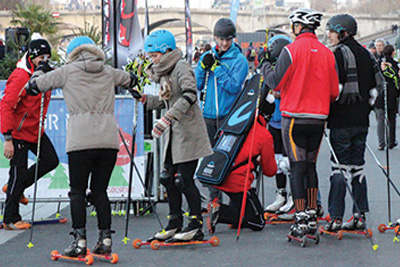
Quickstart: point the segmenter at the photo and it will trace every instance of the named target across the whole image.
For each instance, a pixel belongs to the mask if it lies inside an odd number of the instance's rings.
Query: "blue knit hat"
[[[67,47],[67,55],[71,55],[69,54],[76,48],[82,45],[86,44],[95,45],[94,41],[90,38],[86,36],[77,36],[79,37],[75,37],[72,41],[71,40]]]

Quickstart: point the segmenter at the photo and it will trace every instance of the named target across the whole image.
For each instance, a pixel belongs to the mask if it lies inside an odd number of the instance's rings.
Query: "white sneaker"
[[[290,194],[289,197],[288,196],[287,201],[285,205],[279,208],[280,209],[276,212],[279,214],[284,214],[289,212],[293,209],[294,205],[293,198]]]
[[[276,198],[274,202],[266,208],[266,212],[274,213],[280,209],[285,204],[286,200],[286,190],[284,189],[280,189],[276,191]]]

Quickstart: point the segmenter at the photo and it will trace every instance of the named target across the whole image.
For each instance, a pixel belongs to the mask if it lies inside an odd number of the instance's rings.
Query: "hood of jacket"
[[[19,60],[16,66],[16,67],[24,70],[31,75],[32,75],[34,71],[34,67],[31,61],[29,60],[28,53],[25,53],[23,57]]]
[[[223,54],[221,58],[227,59],[230,58],[236,58],[238,54],[240,54],[242,53],[242,49],[241,48],[237,43],[233,42],[230,48]],[[212,48],[213,54],[218,56],[219,58],[217,50],[217,46],[216,46]]]
[[[100,72],[104,69],[105,55],[101,49],[96,46],[92,45],[85,44],[76,48],[72,51],[68,57],[67,64],[73,64],[83,71],[91,73],[96,73]]]

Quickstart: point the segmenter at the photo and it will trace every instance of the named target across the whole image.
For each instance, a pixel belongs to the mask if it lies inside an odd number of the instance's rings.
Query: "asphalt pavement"
[[[207,244],[171,247],[163,247],[156,251],[152,250],[148,245],[137,250],[132,247],[132,241],[137,238],[144,240],[152,235],[160,227],[154,214],[138,217],[130,216],[128,236],[130,240],[127,244],[123,243],[125,228],[125,220],[123,216],[113,216],[113,229],[117,231],[113,236],[113,251],[119,255],[119,266],[279,266],[397,266],[400,261],[400,242],[394,242],[394,232],[378,233],[377,226],[382,223],[388,223],[387,200],[387,181],[381,170],[367,150],[365,170],[368,183],[370,211],[367,215],[368,227],[373,230],[373,244],[378,244],[378,249],[374,250],[369,239],[360,235],[344,235],[343,240],[338,240],[334,237],[323,235],[318,246],[311,241],[303,249],[298,242],[288,242],[286,236],[290,225],[267,225],[262,232],[254,232],[248,229],[242,229],[239,242],[236,242],[236,230],[229,228],[225,225],[217,225],[215,236],[219,236],[220,244],[216,248]],[[73,237],[68,235],[71,229],[69,223],[63,224],[35,226],[33,238],[34,248],[27,248],[30,232],[24,231],[14,237],[7,237],[8,241],[0,245],[0,266],[81,266],[86,263],[64,260],[52,261],[50,255],[52,250],[63,251],[70,243]],[[330,171],[329,148],[325,139],[322,143],[317,166],[323,205],[327,211],[327,198],[329,190],[329,177]],[[390,151],[390,172],[394,183],[400,187],[400,166],[399,162],[400,154],[400,146]],[[381,162],[385,165],[386,152],[377,150],[376,123],[372,112],[368,144]],[[88,245],[91,249],[97,240],[96,217],[90,217],[88,212],[87,224],[88,234]],[[272,202],[275,196],[275,179],[265,178],[265,206]],[[392,188],[392,222],[400,217],[400,203],[399,198]],[[165,225],[167,221],[168,208],[166,203],[157,204],[157,212]],[[346,204],[346,219],[350,218],[352,200],[347,193]],[[94,265],[108,265],[112,263],[95,259]],[[70,219],[68,208],[64,208],[60,213]],[[6,230],[0,230],[0,241],[6,238]],[[207,238],[211,237],[205,228]]]

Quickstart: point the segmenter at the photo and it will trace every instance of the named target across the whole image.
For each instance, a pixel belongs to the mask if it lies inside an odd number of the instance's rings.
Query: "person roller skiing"
[[[297,37],[295,41],[284,48],[278,57],[275,68],[271,68],[271,63],[266,60],[261,70],[266,83],[270,88],[281,92],[281,101],[280,108],[282,112],[282,137],[285,150],[289,158],[291,171],[290,184],[295,206],[295,223],[291,226],[289,235],[301,238],[306,234],[314,235],[318,230],[317,209],[318,181],[316,170],[316,162],[327,117],[328,118],[330,102],[337,98],[339,92],[338,79],[335,66],[335,59],[333,53],[318,40],[315,31],[320,25],[322,14],[316,11],[309,9],[300,8],[292,13],[289,17],[293,34]]]
[[[70,234],[75,237],[69,247],[64,250],[65,256],[74,257],[81,257],[87,254],[86,221],[86,191],[88,187],[88,181],[90,176],[91,201],[96,209],[98,222],[99,238],[91,253],[107,255],[111,253],[112,248],[111,227],[111,210],[107,193],[107,189],[116,160],[119,147],[119,140],[117,124],[114,114],[115,97],[114,88],[120,86],[130,89],[137,85],[137,77],[133,74],[114,68],[105,64],[105,53],[95,45],[93,40],[85,36],[79,36],[70,41],[67,47],[67,64],[49,73],[45,73],[41,70],[36,71],[27,85],[26,90],[28,94],[34,95],[61,87],[70,117],[68,123],[66,146],[66,151],[68,155],[70,187],[69,196],[73,230]],[[44,64],[44,69],[49,68],[48,64]]]
[[[200,61],[195,70],[195,74],[197,83],[197,88],[201,92],[201,101],[204,101],[203,115],[207,128],[208,136],[213,148],[217,141],[216,134],[220,127],[224,119],[233,105],[241,90],[244,82],[248,73],[248,65],[246,57],[243,55],[240,46],[232,40],[236,37],[236,27],[234,22],[228,18],[221,18],[216,22],[213,32],[217,45],[202,55]],[[210,200],[218,202],[220,194],[218,190],[210,186],[206,186],[210,189]]]
[[[363,168],[365,161],[364,157],[369,125],[369,115],[377,95],[376,88],[375,71],[379,72],[378,65],[374,71],[375,59],[370,52],[354,39],[357,32],[357,21],[349,14],[340,14],[330,18],[326,25],[329,40],[334,49],[334,53],[338,69],[339,84],[342,89],[339,97],[331,106],[328,122],[330,133],[329,138],[339,163],[337,164],[332,154],[331,160],[332,168],[328,205],[331,221],[325,226],[325,230],[335,232],[342,229],[347,230],[365,230],[365,213],[369,211],[367,193],[367,183]],[[354,218],[348,223],[342,224],[345,209],[346,179],[350,180],[355,200],[360,210],[358,211],[354,204],[353,209]],[[348,176],[343,177],[342,173]]]
[[[159,30],[152,33],[146,38],[144,48],[153,61],[146,69],[147,77],[160,85],[159,95],[143,95],[141,100],[145,105],[147,109],[165,109],[165,114],[154,126],[152,133],[153,137],[158,138],[162,136],[165,147],[163,157],[164,169],[160,175],[160,183],[167,189],[169,208],[169,221],[166,228],[156,233],[153,238],[159,240],[166,240],[171,238],[180,241],[203,240],[204,234],[202,230],[203,226],[203,221],[201,213],[201,200],[199,191],[194,182],[193,178],[199,159],[212,154],[211,146],[207,134],[206,126],[197,101],[196,83],[193,71],[188,63],[182,59],[180,51],[176,47],[176,43],[173,34],[166,30]],[[189,205],[189,224],[182,230],[183,225],[182,212],[182,194],[184,194]]]
[[[40,38],[38,39],[32,39],[28,44],[28,51],[19,61],[16,68],[7,80],[5,91],[0,103],[1,131],[4,137],[4,156],[10,160],[10,164],[9,179],[7,184],[3,186],[2,190],[6,193],[6,198],[3,225],[5,230],[23,230],[31,227],[31,224],[23,221],[19,212],[19,202],[25,205],[28,205],[28,199],[23,195],[24,190],[34,184],[36,163],[28,167],[28,152],[30,151],[36,155],[37,151],[38,136],[41,104],[41,96],[34,97],[28,95],[23,89],[35,70],[50,71],[50,68],[46,68],[48,59],[51,55],[51,48],[49,44],[45,39]],[[58,157],[54,148],[43,127],[41,138],[40,155],[40,160],[38,178],[43,176],[57,167],[59,163]],[[44,99],[43,116],[46,116],[50,100],[51,93],[46,93]]]
[[[210,233],[214,233],[217,223],[231,224],[235,227],[238,226],[244,190],[247,169],[250,163],[250,172],[247,192],[248,196],[246,202],[245,214],[242,223],[242,227],[247,227],[255,231],[260,231],[265,227],[264,211],[259,199],[257,196],[255,188],[250,188],[254,178],[253,171],[256,169],[257,163],[252,161],[248,162],[250,152],[251,158],[256,158],[256,160],[262,167],[263,174],[270,177],[276,174],[277,167],[274,155],[273,140],[271,135],[266,127],[266,121],[263,116],[270,116],[274,110],[274,97],[267,92],[269,91],[264,89],[261,95],[260,100],[259,115],[255,124],[248,133],[242,147],[236,157],[235,162],[230,173],[221,186],[214,186],[218,189],[225,193],[230,198],[229,205],[219,204],[214,202],[209,205],[209,214],[207,218],[207,226]],[[253,147],[252,151],[250,151],[253,137],[254,136]]]

